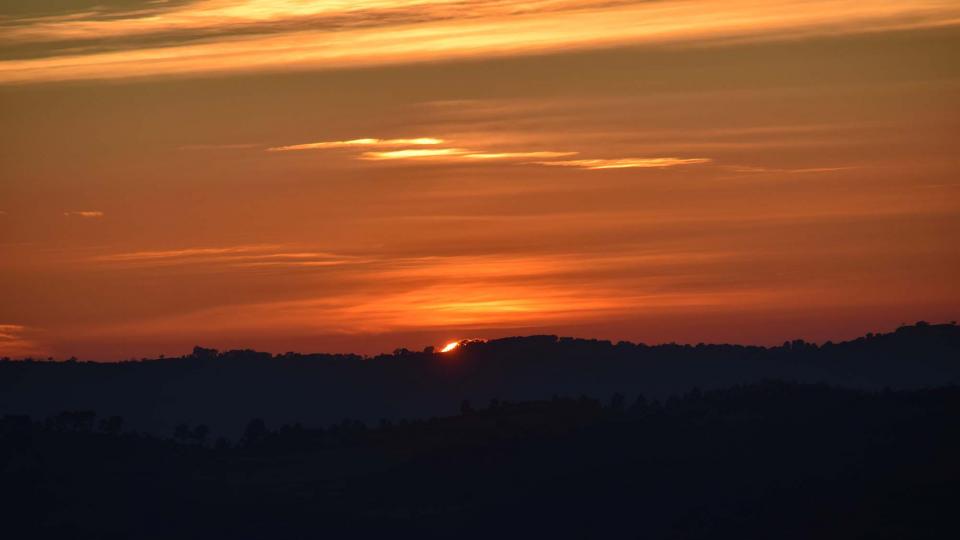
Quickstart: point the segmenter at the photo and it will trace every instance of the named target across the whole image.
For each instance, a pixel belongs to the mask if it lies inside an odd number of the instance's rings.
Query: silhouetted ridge
[[[490,400],[531,401],[548,399],[554,395],[644,395],[657,400],[698,387],[706,390],[765,380],[783,380],[869,389],[924,387],[960,383],[960,329],[956,325],[919,323],[884,334],[873,334],[847,342],[818,344],[795,340],[778,347],[727,345],[653,345],[568,338],[546,335],[466,342],[449,353],[400,349],[393,353],[367,357],[339,354],[272,354],[248,350],[218,351],[198,346],[188,357],[117,363],[10,361],[0,362],[0,413],[50,416],[65,410],[95,410],[107,416],[123,416],[132,428],[166,434],[183,423],[210,425],[212,436],[237,436],[250,418],[259,417],[273,424],[325,425],[350,418],[371,423],[380,419],[419,418],[451,414],[463,399],[482,404]]]

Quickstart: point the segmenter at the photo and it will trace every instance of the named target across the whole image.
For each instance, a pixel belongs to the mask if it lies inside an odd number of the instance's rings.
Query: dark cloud
[[[168,10],[183,5],[196,2],[198,0],[27,0],[4,0],[0,5],[0,21],[4,18],[13,19],[58,16],[79,13],[87,14],[86,18],[107,18],[126,15],[136,12]]]

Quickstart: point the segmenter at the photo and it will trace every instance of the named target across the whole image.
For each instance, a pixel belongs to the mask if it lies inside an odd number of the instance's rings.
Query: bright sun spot
[[[458,347],[460,343],[458,341],[454,341],[447,344],[442,348],[440,352],[444,353],[449,352],[453,350]]]

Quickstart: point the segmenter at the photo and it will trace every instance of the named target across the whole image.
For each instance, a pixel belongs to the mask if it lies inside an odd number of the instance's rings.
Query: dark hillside
[[[548,399],[554,395],[609,396],[617,392],[660,399],[695,388],[710,389],[765,380],[782,380],[867,389],[906,389],[960,383],[960,327],[920,323],[885,334],[870,335],[848,342],[819,345],[798,341],[771,348],[730,345],[648,345],[542,336],[520,337],[465,343],[450,353],[398,351],[394,354],[367,358],[348,355],[269,354],[250,351],[219,352],[200,348],[186,357],[121,363],[0,361],[0,414],[27,414],[41,418],[67,410],[94,410],[104,416],[123,416],[128,427],[169,437],[179,423],[207,424],[216,434],[236,438],[249,418],[260,417],[275,425],[290,423],[317,426],[353,419],[371,423],[384,419],[425,418],[452,414],[463,399],[483,404],[492,399],[519,401]]]

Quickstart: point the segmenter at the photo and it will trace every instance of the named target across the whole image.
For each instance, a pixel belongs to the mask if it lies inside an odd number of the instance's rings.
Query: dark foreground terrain
[[[2,422],[0,461],[4,531],[22,531],[8,538],[737,538],[958,538],[960,527],[955,511],[960,491],[960,388],[867,392],[821,386],[771,382],[708,392],[695,391],[662,403],[614,398],[604,403],[583,397],[520,403],[493,403],[478,410],[465,403],[461,415],[424,421],[387,423],[372,428],[352,421],[318,430],[286,425],[272,429],[255,419],[238,442],[208,441],[194,429],[180,428],[176,441],[123,432],[118,420],[74,412],[39,421],[9,415]]]
[[[223,353],[201,349],[184,358],[108,365],[78,362],[0,362],[0,532],[4,538],[610,538],[960,538],[960,386],[960,330],[954,325],[917,325],[844,343],[815,345],[797,341],[778,347],[643,345],[537,337],[464,344],[453,354],[402,351],[374,358],[261,354],[247,351]]]

